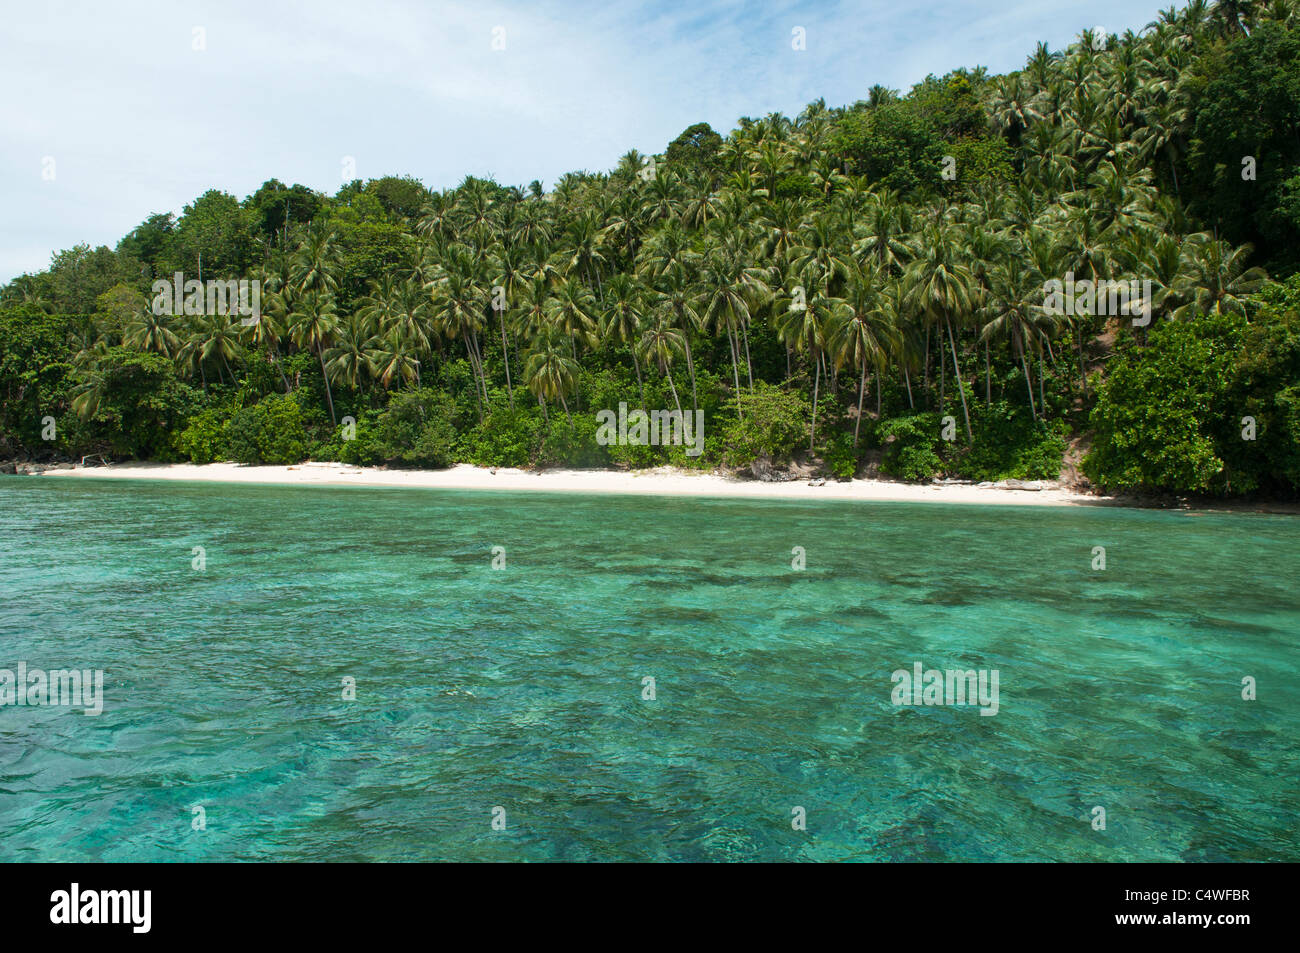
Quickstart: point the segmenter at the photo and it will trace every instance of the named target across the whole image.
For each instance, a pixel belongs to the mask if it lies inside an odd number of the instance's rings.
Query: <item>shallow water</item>
[[[1114,509],[795,502],[8,478],[0,488],[0,667],[103,668],[105,709],[97,718],[69,708],[0,706],[0,860],[1300,860],[1296,787],[1300,718],[1300,521],[1286,516],[1206,515]],[[999,709],[894,706],[891,671],[927,667],[999,670]],[[1242,701],[1242,677],[1258,679],[1258,701]],[[1106,547],[1106,570],[1092,570],[1093,546]],[[806,809],[807,830],[792,829],[792,808]],[[806,549],[806,570],[791,569],[794,546]],[[342,700],[343,678],[356,678],[356,700]],[[505,569],[492,569],[492,546],[505,547]],[[1106,808],[1106,829],[1092,829],[1093,807]],[[205,547],[206,568],[192,569],[193,546]],[[206,830],[193,830],[196,805],[206,812]],[[655,699],[642,698],[644,677],[654,677]],[[496,806],[504,808],[505,830],[491,828]]]

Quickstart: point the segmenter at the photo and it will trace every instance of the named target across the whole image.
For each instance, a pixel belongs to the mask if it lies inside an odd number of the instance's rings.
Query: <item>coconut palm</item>
[[[813,452],[820,392],[820,385],[827,330],[836,326],[837,321],[843,318],[847,306],[845,300],[824,293],[825,283],[815,274],[809,276],[808,288],[814,289],[802,302],[792,297],[788,309],[777,318],[777,333],[783,342],[798,353],[807,355],[813,366],[814,381],[809,451]]]
[[[614,276],[605,287],[604,305],[606,314],[600,330],[606,339],[630,347],[638,383],[642,408],[645,402],[644,387],[638,354],[639,332],[642,320],[646,310],[647,289],[635,276],[627,273],[621,273]]]
[[[123,342],[127,347],[137,350],[158,353],[173,359],[179,352],[182,346],[181,338],[172,330],[173,317],[156,315],[151,308],[143,308],[135,314],[132,320],[124,330]]]
[[[961,376],[953,326],[961,326],[975,311],[979,304],[977,279],[966,265],[958,262],[955,237],[949,229],[941,225],[930,226],[924,238],[923,252],[906,270],[908,304],[929,322],[940,323],[947,332],[969,442],[973,445],[973,435]]]
[[[321,368],[332,424],[337,425],[329,378],[325,365],[324,352],[331,346],[337,328],[338,318],[334,297],[330,293],[317,290],[309,290],[297,296],[295,309],[288,319],[291,338],[298,347],[304,348],[317,357]]]
[[[376,341],[370,321],[354,313],[343,321],[338,327],[331,346],[324,353],[326,371],[333,379],[341,381],[353,392],[358,390],[366,378],[375,374],[374,347]]]
[[[1246,267],[1252,250],[1250,244],[1235,248],[1220,239],[1191,244],[1187,254],[1185,271],[1174,284],[1174,291],[1185,303],[1173,311],[1173,318],[1181,320],[1199,314],[1246,314],[1246,296],[1258,292],[1266,278],[1266,272],[1260,267]]]
[[[292,278],[300,291],[334,292],[338,286],[337,275],[342,263],[342,252],[338,245],[335,233],[324,226],[313,225],[306,232],[292,259]]]
[[[671,367],[677,355],[683,353],[683,334],[669,324],[661,314],[655,314],[647,324],[643,332],[640,345],[643,358],[656,365],[662,378],[668,382],[679,416],[682,412],[681,403],[676,391],[671,371]]]
[[[567,336],[557,328],[541,333],[534,341],[525,363],[524,372],[525,385],[537,397],[545,418],[549,421],[546,400],[559,400],[568,420],[573,422],[564,396],[576,389],[579,367],[576,361],[566,353]]]
[[[829,346],[838,362],[860,369],[860,382],[854,431],[854,447],[858,444],[866,377],[869,368],[877,375],[877,397],[879,401],[879,375],[884,372],[890,357],[901,345],[901,334],[897,326],[897,316],[887,295],[883,293],[878,277],[870,268],[857,267],[850,275],[842,318],[830,332]]]

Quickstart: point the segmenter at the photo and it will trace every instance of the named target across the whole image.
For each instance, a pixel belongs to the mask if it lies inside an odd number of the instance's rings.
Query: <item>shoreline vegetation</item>
[[[1042,481],[1156,499],[1300,500],[1300,0],[1248,5],[1190,0],[1136,32],[1085,31],[1062,51],[1038,43],[1021,69],[996,76],[980,65],[926,78],[905,92],[874,85],[847,106],[813,101],[796,116],[741,117],[728,134],[696,122],[653,155],[630,149],[609,172],[576,171],[523,187],[476,175],[439,191],[406,174],[347,182],[333,194],[272,179],[244,198],[212,189],[175,214],[152,214],[113,248],[79,245],[0,288],[0,460],[105,460],[294,467],[309,461],[435,471],[458,465],[534,471],[643,471],[665,466],[831,480],[880,477],[926,487],[939,478],[974,485]],[[646,417],[691,422],[669,440],[642,428]]]

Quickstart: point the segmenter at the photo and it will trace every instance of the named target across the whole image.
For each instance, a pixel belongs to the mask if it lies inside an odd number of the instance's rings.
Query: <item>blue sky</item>
[[[271,177],[331,192],[347,178],[409,173],[433,188],[452,186],[470,173],[522,185],[537,177],[550,186],[565,170],[608,170],[628,148],[657,153],[686,126],[704,119],[725,135],[741,115],[794,114],[820,95],[833,106],[861,99],[875,82],[903,90],[929,73],[982,64],[997,73],[1020,67],[1039,39],[1061,49],[1084,28],[1141,29],[1163,5],[1153,0],[967,0],[813,3],[706,0],[618,3],[366,0],[74,3],[54,1],[7,9],[0,39],[0,127],[5,131],[0,166],[0,281],[47,266],[52,252],[82,242],[110,245],[153,212],[179,210],[209,187],[244,197]],[[807,49],[792,50],[793,28],[804,28]],[[506,48],[493,50],[494,31]]]

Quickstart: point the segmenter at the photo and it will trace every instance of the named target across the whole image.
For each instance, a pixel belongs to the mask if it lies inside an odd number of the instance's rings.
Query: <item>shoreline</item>
[[[306,486],[352,486],[463,490],[528,491],[758,499],[884,502],[931,502],[965,504],[1063,506],[1124,504],[1114,498],[1080,493],[1046,481],[1015,487],[992,484],[946,483],[916,484],[879,480],[827,481],[816,487],[808,480],[766,482],[666,467],[637,471],[597,470],[562,470],[530,471],[459,464],[445,470],[401,470],[323,462],[255,466],[230,463],[205,464],[134,462],[86,467],[73,465],[52,468],[30,475],[67,478],[165,480]]]
[[[876,479],[832,480],[815,487],[808,479],[767,482],[712,472],[684,470],[666,466],[647,470],[559,470],[532,471],[458,464],[445,470],[392,469],[313,461],[291,465],[159,463],[137,461],[96,466],[60,464],[34,471],[19,471],[19,475],[83,478],[297,486],[345,486],[513,492],[545,492],[732,499],[819,500],[870,502],[922,502],[975,505],[1047,506],[1098,506],[1204,513],[1248,513],[1300,516],[1300,503],[1285,501],[1205,500],[1173,497],[1162,499],[1080,492],[1055,481],[1007,481],[977,484],[959,481],[918,484]]]

